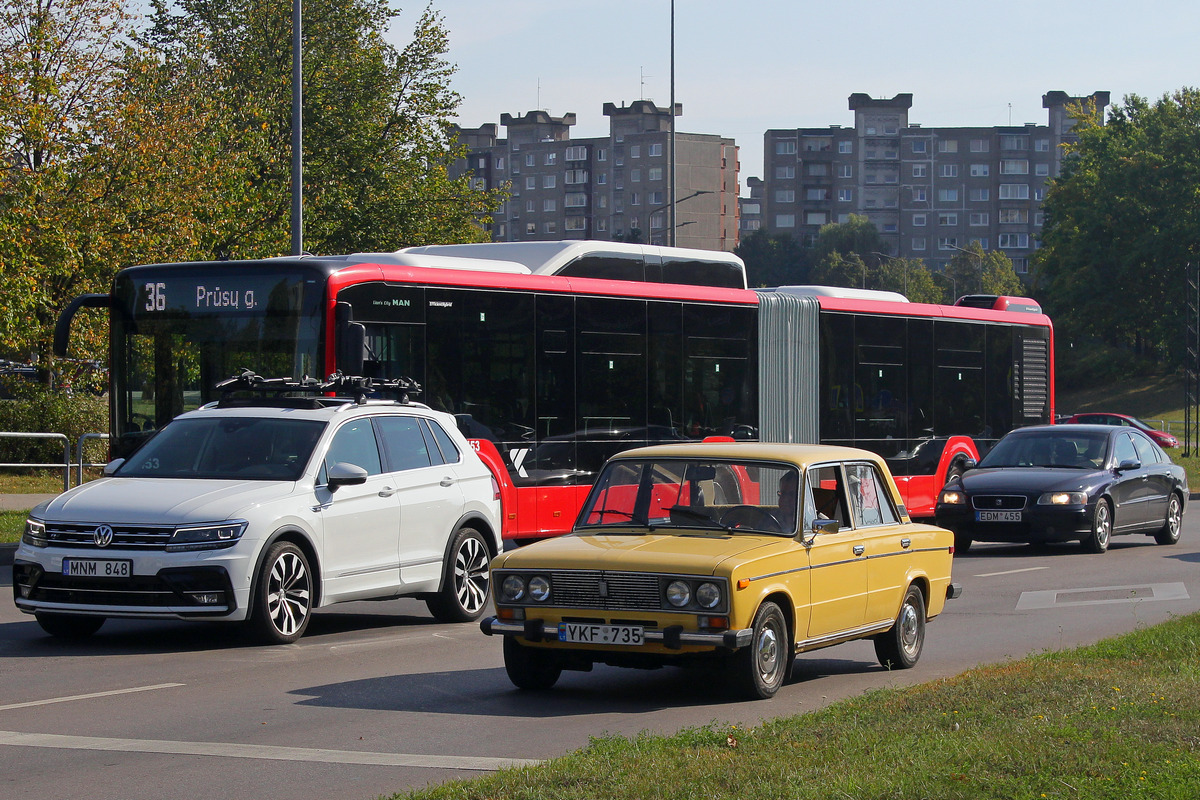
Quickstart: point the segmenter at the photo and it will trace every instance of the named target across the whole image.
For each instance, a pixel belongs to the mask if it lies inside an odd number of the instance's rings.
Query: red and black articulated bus
[[[966,458],[977,458],[1008,430],[1054,419],[1052,322],[1029,299],[971,296],[952,306],[911,303],[896,293],[806,286],[747,290],[743,263],[731,254],[604,242],[576,241],[433,246],[386,253],[134,266],[119,271],[108,294],[80,296],[61,314],[55,348],[65,355],[73,316],[83,307],[107,307],[110,321],[111,454],[124,456],[178,414],[218,398],[215,384],[247,368],[264,377],[321,377],[336,372],[382,379],[409,376],[424,388],[415,399],[454,415],[502,486],[505,539],[532,540],[568,531],[600,467],[614,453],[644,444],[726,437],[738,440],[841,443],[870,449],[886,457],[913,518],[932,517],[937,491]]]

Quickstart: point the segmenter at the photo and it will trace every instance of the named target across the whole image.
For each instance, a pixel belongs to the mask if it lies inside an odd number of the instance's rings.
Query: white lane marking
[[[1185,600],[1190,599],[1186,587],[1181,581],[1172,583],[1144,584],[1137,585],[1023,592],[1016,607],[1017,611],[1075,606],[1135,603],[1156,601]],[[1085,599],[1087,594],[1096,595],[1102,594],[1110,596]],[[1064,599],[1073,596],[1080,599]]]
[[[997,572],[980,574],[974,575],[979,578],[988,577],[1001,576],[1048,569],[1049,567],[1041,566],[1039,567],[1033,567]]]
[[[406,754],[304,748],[217,742],[192,742],[76,736],[0,731],[0,745],[61,749],[94,750],[257,759],[400,767],[417,767],[481,771],[494,771],[502,768],[535,765],[537,760],[438,755]]]
[[[125,689],[106,691],[80,695],[62,697],[4,705],[0,705],[0,711],[31,707],[111,696],[184,686],[186,684],[176,683],[165,683],[161,684]]]

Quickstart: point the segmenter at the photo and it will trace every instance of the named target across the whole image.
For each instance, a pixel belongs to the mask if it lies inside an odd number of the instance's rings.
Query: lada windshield
[[[222,416],[202,419],[177,419],[166,426],[122,465],[115,475],[124,478],[184,478],[295,481],[301,475],[325,426],[323,422],[312,420]]]
[[[586,532],[636,528],[695,530],[704,529],[734,533],[745,531],[794,534],[796,525],[798,470],[792,466],[752,461],[665,459],[661,460],[618,460],[607,465],[594,486],[578,518],[576,530]]]
[[[1040,432],[1011,434],[1000,441],[979,463],[979,468],[1010,467],[1059,467],[1083,469],[1097,469],[1102,467],[1107,457],[1107,434],[1100,432],[1082,432],[1062,433],[1055,431],[1040,431]]]

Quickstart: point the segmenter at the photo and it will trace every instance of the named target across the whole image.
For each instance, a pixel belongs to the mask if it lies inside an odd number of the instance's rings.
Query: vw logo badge
[[[93,535],[94,541],[97,547],[106,547],[112,543],[114,532],[110,526],[106,525],[102,525],[95,528]]]

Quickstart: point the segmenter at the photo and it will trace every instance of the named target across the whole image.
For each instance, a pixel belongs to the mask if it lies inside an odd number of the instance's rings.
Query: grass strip
[[[0,543],[11,543],[19,541],[24,529],[24,524],[29,512],[22,510],[0,510]]]
[[[598,737],[583,749],[534,767],[514,769],[393,797],[468,800],[530,800],[728,798],[755,800],[852,798],[859,800],[971,799],[1038,800],[1049,798],[1192,800],[1200,796],[1200,614],[1193,614],[1089,646],[971,670],[958,676],[905,689],[874,690],[816,712],[775,720],[754,728],[719,725],[685,730],[673,736]]]

